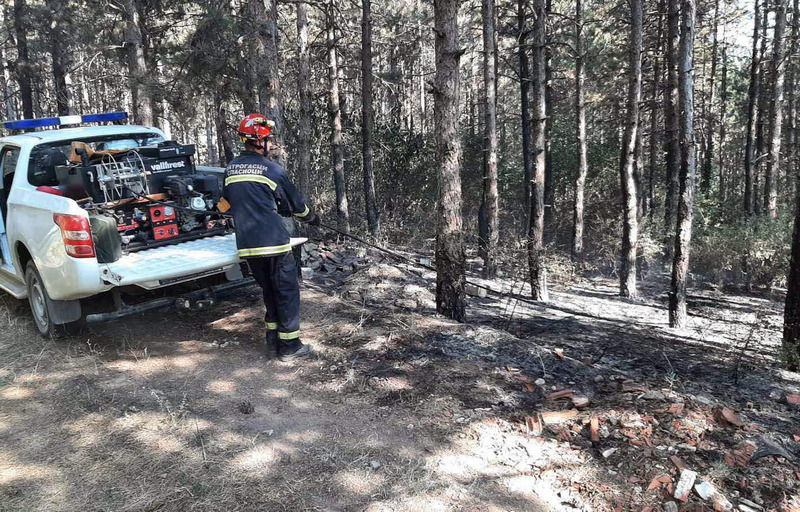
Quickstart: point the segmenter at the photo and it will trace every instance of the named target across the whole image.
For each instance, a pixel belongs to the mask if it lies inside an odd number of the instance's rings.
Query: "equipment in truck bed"
[[[115,262],[121,254],[181,241],[185,241],[230,232],[231,221],[217,209],[222,189],[219,176],[198,173],[192,160],[196,146],[167,141],[154,145],[124,148],[126,141],[108,141],[94,145],[81,141],[73,141],[68,159],[56,148],[42,148],[38,159],[40,176],[54,175],[58,191],[77,202],[89,212],[92,225],[102,227],[102,236],[94,236],[101,262]],[[112,220],[116,230],[107,230]]]

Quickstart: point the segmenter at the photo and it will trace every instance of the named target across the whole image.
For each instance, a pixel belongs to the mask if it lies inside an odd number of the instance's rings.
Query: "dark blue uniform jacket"
[[[280,255],[291,251],[290,238],[278,211],[279,205],[290,214],[302,221],[310,221],[315,216],[300,193],[290,181],[284,169],[279,165],[254,152],[245,151],[226,167],[223,194],[230,204],[235,224],[238,253],[241,258]]]

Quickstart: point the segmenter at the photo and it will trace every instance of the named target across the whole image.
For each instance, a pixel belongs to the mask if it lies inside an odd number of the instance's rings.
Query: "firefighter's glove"
[[[312,225],[317,227],[321,225],[321,220],[319,216],[315,214],[314,215],[308,222],[308,224]]]

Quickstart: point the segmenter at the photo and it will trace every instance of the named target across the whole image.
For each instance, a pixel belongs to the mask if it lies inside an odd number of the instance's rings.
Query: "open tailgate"
[[[100,265],[102,280],[115,286],[137,285],[147,289],[153,289],[227,271],[240,262],[237,252],[235,233],[199,239],[136,252],[124,256],[116,262]],[[307,238],[292,238],[290,242],[293,247],[306,242]]]

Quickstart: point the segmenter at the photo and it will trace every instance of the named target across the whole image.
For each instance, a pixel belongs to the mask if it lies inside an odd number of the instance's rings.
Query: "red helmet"
[[[241,121],[238,130],[238,134],[242,142],[250,142],[257,146],[261,147],[263,139],[271,137],[271,131],[274,126],[274,122],[270,120],[265,116],[261,114],[250,114]]]

